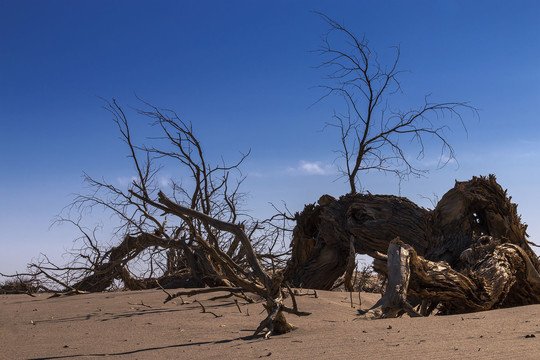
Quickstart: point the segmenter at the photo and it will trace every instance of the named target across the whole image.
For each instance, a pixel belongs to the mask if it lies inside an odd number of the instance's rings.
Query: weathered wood
[[[407,300],[407,293],[411,272],[410,260],[413,255],[408,247],[397,238],[390,243],[388,251],[388,280],[385,293],[381,298],[367,313],[374,317],[396,317],[402,310],[412,316],[422,316],[414,310]]]
[[[244,253],[254,274],[248,273],[232,260],[228,254],[221,250],[218,246],[212,245],[199,236],[195,236],[196,240],[208,253],[212,260],[219,264],[227,280],[241,288],[259,295],[266,299],[266,308],[268,315],[260,324],[256,330],[255,335],[259,334],[262,330],[267,329],[266,338],[272,333],[281,334],[293,330],[294,326],[287,321],[283,309],[283,298],[281,285],[284,277],[279,273],[269,274],[262,267],[257,257],[249,238],[241,226],[234,223],[222,221],[190,208],[183,206],[172,201],[163,193],[159,192],[159,204],[149,199],[143,199],[148,203],[163,210],[167,213],[175,215],[181,218],[190,217],[198,219],[208,226],[234,234],[243,246]]]
[[[196,218],[220,230],[226,231],[235,235],[240,241],[244,248],[247,259],[255,274],[266,286],[271,287],[271,281],[270,277],[263,269],[256,255],[250,240],[243,230],[239,225],[219,220],[211,217],[203,213],[176,203],[167,198],[164,193],[160,191],[158,195],[159,197],[159,202],[165,206],[167,212],[182,216],[188,216]]]
[[[352,235],[356,252],[370,255],[376,258],[374,268],[388,276],[387,292],[377,306],[381,316],[394,316],[402,312],[417,315],[409,303],[422,304],[420,313],[427,315],[437,307],[440,313],[448,314],[536,303],[540,303],[540,261],[531,248],[526,229],[517,212],[517,207],[492,175],[456,183],[455,187],[446,193],[433,211],[423,210],[404,198],[376,195],[346,195],[337,200],[324,195],[317,205],[308,205],[301,214],[297,214],[297,225],[293,233],[292,256],[285,272],[286,279],[295,286],[329,289],[333,283],[345,270],[348,246]]]
[[[129,290],[136,290],[154,288],[156,279],[162,287],[173,281],[184,287],[224,286],[228,285],[221,277],[204,252],[192,247],[188,247],[182,239],[172,240],[163,239],[150,233],[145,233],[134,236],[128,234],[119,245],[111,248],[105,255],[102,263],[96,264],[88,275],[69,287],[82,291],[95,292],[104,291],[109,288],[115,279],[121,279]],[[131,276],[124,266],[149,247],[158,247],[166,249],[180,249],[191,259],[192,276],[184,278],[174,275],[168,275],[158,278],[136,279]]]
[[[517,210],[517,205],[512,202],[506,191],[498,184],[494,175],[487,177],[473,177],[470,181],[459,182],[442,197],[433,211],[429,212],[426,221],[426,236],[429,240],[429,247],[425,254],[418,253],[433,261],[446,261],[452,266],[457,263],[462,252],[472,245],[474,236],[488,235],[507,243],[511,243],[521,246],[532,260],[536,268],[540,270],[540,263],[528,243],[526,230],[528,225],[523,224]]]
[[[354,237],[351,236],[349,254],[348,258],[345,272],[343,276],[344,278],[344,286],[346,290],[350,292],[354,291],[353,286],[352,280],[352,276],[356,266],[356,254],[354,244]]]
[[[540,303],[540,277],[526,253],[519,246],[512,244],[503,244],[491,237],[484,236],[476,239],[472,247],[462,253],[459,272],[446,263],[430,261],[418,255],[412,247],[396,239],[391,242],[388,253],[388,284],[384,296],[366,314],[370,317],[394,317],[401,313],[407,313],[412,316],[419,315],[411,306],[407,298],[419,300],[422,304],[421,315],[427,315],[439,304],[439,314],[454,314],[536,303]]]
[[[285,272],[285,277],[293,286],[328,290],[339,277],[345,272],[349,255],[351,236],[354,240],[354,246],[357,253],[374,256],[376,252],[386,253],[391,240],[399,236],[404,241],[412,245],[422,254],[427,248],[428,244],[425,234],[425,219],[426,211],[405,198],[385,195],[348,194],[337,200],[327,195],[322,196],[317,205],[307,205],[302,213],[296,215],[297,224],[293,232],[292,255]]]

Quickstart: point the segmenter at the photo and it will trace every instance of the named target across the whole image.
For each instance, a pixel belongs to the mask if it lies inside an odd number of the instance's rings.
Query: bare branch
[[[398,78],[402,71],[397,69],[401,53],[399,46],[395,47],[395,57],[386,65],[379,62],[377,54],[370,47],[365,37],[359,38],[343,25],[323,13],[316,12],[329,26],[329,30],[323,37],[321,46],[316,52],[324,58],[318,67],[328,70],[327,75],[330,84],[318,86],[325,91],[318,102],[332,94],[342,98],[347,111],[343,114],[334,112],[333,121],[326,125],[339,129],[341,150],[337,151],[341,163],[338,167],[342,174],[348,181],[351,193],[356,193],[360,174],[372,170],[393,173],[401,180],[411,175],[421,176],[429,171],[414,164],[408,157],[409,149],[399,141],[404,139],[417,144],[417,159],[423,158],[425,151],[425,140],[433,140],[439,143],[440,148],[439,167],[443,167],[455,159],[455,153],[444,132],[449,127],[445,124],[436,125],[434,120],[440,121],[446,115],[455,116],[466,131],[461,111],[470,110],[476,115],[478,110],[464,102],[431,103],[426,99],[425,104],[418,109],[405,112],[395,111],[387,111],[389,99],[395,94],[401,92],[401,85]]]

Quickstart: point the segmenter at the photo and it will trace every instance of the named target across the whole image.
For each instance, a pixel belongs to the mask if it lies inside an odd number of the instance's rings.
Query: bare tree
[[[266,300],[265,308],[268,315],[260,324],[255,331],[254,336],[266,329],[265,339],[273,333],[281,334],[289,332],[295,328],[285,319],[285,311],[300,316],[310,315],[307,312],[299,312],[293,299],[294,307],[291,309],[284,305],[285,294],[282,288],[283,276],[282,271],[274,271],[270,273],[263,268],[252,245],[252,241],[246,233],[243,225],[217,219],[200,212],[173,202],[160,191],[158,195],[158,203],[132,191],[132,194],[156,208],[168,214],[174,215],[182,219],[191,218],[199,220],[207,227],[211,227],[232,234],[242,246],[248,266],[242,267],[218,246],[214,246],[196,233],[194,239],[207,253],[212,261],[219,267],[221,277],[226,280],[226,286],[200,290],[180,291],[173,295],[169,294],[165,302],[185,294],[207,293],[213,291],[225,291],[236,292],[243,290],[259,295]],[[289,294],[294,298],[293,292],[289,290]]]
[[[430,102],[429,95],[425,97],[424,103],[415,109],[404,111],[392,108],[389,102],[392,96],[401,91],[399,76],[402,72],[398,68],[400,56],[400,48],[395,46],[395,55],[392,61],[387,64],[380,62],[377,55],[370,47],[367,39],[358,37],[345,27],[325,14],[316,12],[330,27],[329,31],[324,35],[321,46],[317,51],[325,60],[317,67],[327,69],[330,85],[320,85],[326,91],[319,101],[331,95],[336,95],[342,98],[345,104],[345,111],[341,112],[334,111],[333,120],[326,125],[337,128],[340,134],[341,150],[337,151],[342,161],[339,170],[349,183],[351,193],[357,193],[359,173],[372,170],[396,174],[400,180],[411,175],[421,176],[427,172],[410,159],[404,142],[417,143],[417,158],[423,158],[427,139],[434,138],[440,145],[439,165],[444,166],[455,158],[455,153],[444,132],[449,127],[440,121],[446,115],[455,116],[464,127],[460,111],[467,109],[477,112],[475,108],[463,102],[446,102],[440,103]]]
[[[288,230],[285,224],[292,219],[290,213],[283,212],[267,220],[257,221],[241,210],[244,194],[239,190],[244,177],[238,168],[250,153],[242,154],[236,163],[228,164],[222,159],[220,165],[211,165],[200,142],[195,135],[191,124],[182,120],[174,111],[161,109],[143,101],[144,109],[135,109],[138,114],[150,119],[160,135],[151,139],[152,145],[136,145],[126,113],[113,99],[105,108],[111,113],[127,150],[136,175],[125,189],[101,179],[97,179],[85,174],[85,181],[92,191],[77,196],[67,208],[68,216],[62,216],[57,221],[74,225],[80,232],[79,245],[72,250],[70,263],[61,266],[54,264],[45,256],[30,265],[29,281],[39,284],[46,290],[60,289],[72,293],[105,291],[119,285],[129,289],[166,288],[174,280],[176,287],[211,287],[203,292],[228,290],[232,293],[243,291],[255,293],[263,298],[268,315],[257,328],[255,335],[268,328],[267,334],[289,332],[293,327],[285,318],[284,312],[307,315],[297,310],[295,303],[291,310],[283,304],[285,294],[282,288],[284,257],[287,253],[276,253],[276,247]],[[114,245],[106,245],[97,239],[97,228],[90,230],[81,224],[85,214],[98,207],[112,214],[119,221],[115,232],[121,241]],[[170,179],[170,186],[164,186],[157,177],[163,165],[177,165],[187,176],[180,181]],[[70,216],[73,212],[77,215],[75,220]],[[170,295],[167,301],[179,295]],[[190,293],[201,292],[193,289]]]
[[[174,111],[161,109],[143,101],[143,109],[134,109],[142,118],[150,119],[158,135],[147,140],[148,145],[138,145],[125,112],[116,101],[106,101],[105,109],[111,114],[127,150],[135,175],[126,187],[84,174],[89,191],[76,196],[56,222],[74,225],[81,235],[68,255],[72,259],[65,265],[53,264],[46,255],[30,264],[30,273],[51,289],[64,289],[80,291],[102,291],[118,285],[133,289],[154,287],[157,279],[162,286],[176,282],[176,287],[227,286],[220,269],[196,239],[203,238],[215,248],[220,248],[240,267],[249,266],[244,248],[236,235],[212,226],[196,217],[169,217],[148,203],[147,199],[155,198],[160,189],[167,192],[173,201],[219,221],[240,224],[249,236],[263,263],[271,267],[272,263],[281,262],[284,254],[276,254],[273,250],[285,229],[276,226],[277,218],[258,222],[242,211],[245,194],[239,189],[244,178],[239,168],[249,153],[241,154],[236,163],[228,164],[221,158],[217,165],[212,164],[195,134],[191,123],[183,121]],[[99,240],[99,227],[89,228],[83,225],[86,214],[94,210],[103,211],[116,221],[115,240]],[[161,170],[164,166],[177,168],[183,175],[181,180],[167,179],[168,185],[164,187]]]

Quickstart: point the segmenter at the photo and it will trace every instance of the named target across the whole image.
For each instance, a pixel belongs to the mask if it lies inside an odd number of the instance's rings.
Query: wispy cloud
[[[134,182],[138,182],[138,177],[134,176],[129,177],[127,176],[120,176],[116,178],[117,184],[122,187],[126,187],[130,185]],[[157,184],[161,187],[167,187],[171,186],[171,179],[168,177],[161,176],[157,178]]]
[[[171,179],[168,177],[160,177],[159,180],[159,185],[162,187],[169,187],[171,184]]]
[[[334,166],[330,164],[317,161],[313,162],[305,161],[300,161],[299,165],[295,167],[288,167],[287,172],[295,174],[310,175],[331,175],[336,173],[336,170]]]
[[[132,182],[137,180],[138,179],[134,176],[130,177],[121,176],[116,178],[117,182],[120,186],[127,186],[132,183]]]
[[[248,176],[258,178],[262,178],[266,176],[262,173],[263,172],[258,171],[253,171],[248,173]]]
[[[457,164],[457,162],[455,158],[451,158],[446,154],[441,155],[443,156],[435,157],[427,157],[420,160],[419,159],[419,164],[424,167],[430,168],[433,167],[440,167],[453,164]],[[409,161],[413,161],[410,158]]]

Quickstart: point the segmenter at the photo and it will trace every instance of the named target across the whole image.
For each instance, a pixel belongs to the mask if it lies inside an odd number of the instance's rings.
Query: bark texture
[[[425,234],[425,219],[427,212],[405,198],[383,195],[348,194],[338,200],[328,195],[323,195],[319,200],[317,205],[312,204],[305,207],[302,213],[297,214],[297,224],[293,232],[292,255],[285,272],[285,277],[293,286],[328,290],[345,271],[348,262],[351,237],[357,253],[375,256],[377,252],[386,253],[391,240],[399,236],[407,243],[410,244],[422,254],[426,251],[428,244]]]
[[[338,200],[326,195],[319,200],[318,205],[308,205],[297,217],[298,223],[294,231],[291,259],[285,272],[285,279],[295,286],[323,289],[330,289],[335,280],[342,275],[351,256],[348,250],[352,238],[356,252],[377,258],[375,268],[389,276],[385,295],[369,313],[376,316],[391,317],[403,313],[427,315],[437,308],[440,313],[449,314],[536,303],[540,303],[540,264],[527,239],[526,227],[517,212],[517,207],[492,174],[488,177],[475,177],[470,181],[459,182],[441,198],[434,210],[428,211],[403,198],[392,196],[355,194],[343,196]],[[409,304],[422,304],[417,311]]]

